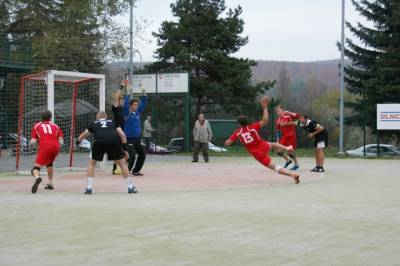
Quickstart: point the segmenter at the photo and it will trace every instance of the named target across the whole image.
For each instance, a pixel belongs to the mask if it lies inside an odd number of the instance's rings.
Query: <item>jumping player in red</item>
[[[46,111],[41,114],[41,121],[34,125],[32,129],[30,145],[39,144],[39,147],[36,159],[33,167],[31,173],[35,180],[31,190],[32,193],[37,193],[38,187],[42,180],[40,176],[40,171],[42,166],[46,166],[48,174],[48,182],[45,187],[45,189],[54,189],[53,180],[54,172],[53,163],[60,150],[60,147],[63,143],[63,134],[61,129],[55,124],[51,122],[52,115],[51,111]]]
[[[292,120],[298,119],[298,114],[283,110],[285,109],[279,104],[275,109],[278,116],[276,123],[277,129],[281,131],[281,136],[279,140],[279,143],[285,146],[292,146],[294,151],[289,151],[287,156],[283,150],[277,150],[277,154],[285,159],[286,161],[284,168],[287,168],[294,160],[294,166],[289,170],[298,170],[299,166],[297,158],[295,154],[295,150],[297,146],[296,129],[297,123]]]
[[[284,146],[278,143],[272,143],[264,141],[259,135],[259,129],[266,125],[268,121],[268,107],[269,99],[266,97],[261,100],[261,105],[263,109],[263,115],[262,120],[249,125],[248,122],[247,117],[243,116],[239,116],[237,120],[241,127],[234,132],[229,139],[226,140],[225,145],[228,146],[232,144],[236,139],[239,139],[241,143],[245,146],[249,153],[253,155],[254,158],[262,164],[270,169],[275,171],[280,174],[292,177],[294,180],[295,184],[298,184],[300,179],[298,174],[290,171],[272,163],[269,154],[270,149],[281,150],[290,152],[293,148],[290,146]]]

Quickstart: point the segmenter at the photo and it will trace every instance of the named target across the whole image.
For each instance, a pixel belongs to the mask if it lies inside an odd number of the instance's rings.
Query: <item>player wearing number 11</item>
[[[261,100],[261,105],[263,109],[263,116],[261,120],[249,125],[247,117],[243,116],[239,116],[237,120],[241,127],[234,132],[228,140],[226,140],[225,145],[228,146],[232,144],[235,140],[239,139],[241,143],[245,146],[249,153],[253,155],[254,158],[262,164],[270,169],[275,171],[280,174],[292,177],[297,185],[299,182],[299,175],[293,172],[272,163],[269,156],[269,152],[271,148],[277,150],[292,152],[293,148],[292,146],[284,146],[278,143],[273,143],[267,142],[260,137],[259,132],[260,129],[267,124],[268,120],[268,107],[269,99],[266,97]]]
[[[54,171],[53,164],[60,150],[60,147],[63,143],[63,134],[61,129],[55,124],[51,122],[52,115],[51,111],[46,111],[41,114],[41,122],[36,123],[32,129],[30,145],[32,146],[38,144],[39,144],[39,147],[36,159],[33,167],[31,173],[35,180],[31,190],[32,193],[37,193],[38,187],[42,180],[40,176],[40,171],[42,166],[46,166],[48,174],[48,182],[45,187],[45,189],[54,189],[53,182],[52,184]]]

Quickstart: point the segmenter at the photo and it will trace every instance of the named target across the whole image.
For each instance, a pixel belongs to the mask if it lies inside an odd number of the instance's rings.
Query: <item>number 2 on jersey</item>
[[[254,139],[251,135],[250,132],[245,132],[247,133],[242,133],[241,136],[243,140],[246,143],[244,144],[248,144],[254,141]]]
[[[48,124],[41,124],[44,134],[52,134],[52,130],[50,125]]]
[[[101,126],[102,124],[101,128],[107,128],[107,122],[105,121],[101,121]]]

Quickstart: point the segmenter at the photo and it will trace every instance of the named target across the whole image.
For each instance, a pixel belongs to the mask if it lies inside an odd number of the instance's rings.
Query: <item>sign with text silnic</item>
[[[377,129],[380,130],[400,130],[400,104],[377,104]]]

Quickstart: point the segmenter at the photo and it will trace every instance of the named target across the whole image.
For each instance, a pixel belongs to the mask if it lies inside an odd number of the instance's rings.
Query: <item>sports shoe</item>
[[[45,187],[44,188],[44,189],[49,190],[54,190],[54,185],[47,183]]]
[[[298,169],[300,167],[298,166],[300,165],[296,164],[291,168],[289,169],[293,171]]]
[[[315,167],[309,171],[313,172],[318,172],[318,167],[317,166]]]
[[[197,160],[192,160],[192,163],[197,163],[199,161]]]
[[[314,172],[325,172],[324,168],[322,167],[317,167],[316,171]]]
[[[32,193],[36,193],[38,189],[38,187],[42,180],[41,177],[37,177],[39,178],[36,178],[32,187],[31,191]]]
[[[86,188],[84,194],[92,194],[93,193],[93,189],[91,188]]]
[[[290,160],[286,162],[284,166],[284,168],[287,168],[292,162],[292,160]]]
[[[133,172],[132,175],[137,176],[142,176],[144,175],[140,172]]]
[[[134,193],[138,193],[138,192],[135,186],[129,186],[128,189],[128,193],[130,194]]]
[[[293,175],[293,178],[295,182],[295,184],[301,183],[300,182],[300,176],[299,175],[295,175],[294,177]]]

